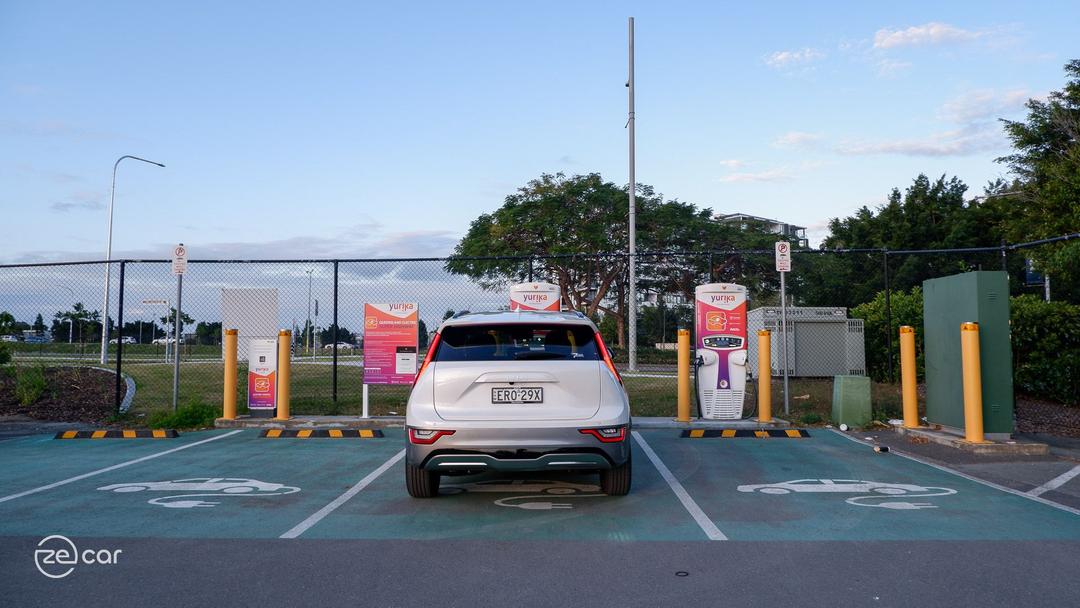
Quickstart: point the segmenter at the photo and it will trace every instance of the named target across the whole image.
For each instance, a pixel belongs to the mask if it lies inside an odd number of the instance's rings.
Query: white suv
[[[436,497],[441,475],[457,475],[493,471],[502,472],[584,470],[599,471],[602,491],[611,495],[627,495],[631,486],[630,414],[628,398],[619,375],[594,323],[579,313],[516,311],[510,312],[461,314],[444,322],[436,334],[420,368],[407,405],[406,487],[410,495],[420,498]]]

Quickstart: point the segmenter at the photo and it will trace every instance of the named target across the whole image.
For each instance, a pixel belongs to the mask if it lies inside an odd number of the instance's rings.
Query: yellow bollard
[[[679,329],[677,341],[678,383],[678,402],[677,421],[689,423],[690,415],[691,382],[690,375],[690,332],[686,329]]]
[[[916,384],[915,329],[910,326],[901,326],[899,330],[900,344],[900,357],[902,386],[903,424],[905,428],[919,428],[918,406]]]
[[[278,348],[277,383],[277,414],[276,419],[290,419],[290,371],[292,334],[288,329],[279,331]]]
[[[758,338],[758,416],[758,422],[772,422],[771,409],[771,333],[767,330],[760,330],[757,332]]]
[[[224,334],[224,362],[225,366],[224,373],[223,418],[227,420],[235,420],[237,413],[237,390],[238,372],[237,368],[238,362],[238,329],[225,329]]]
[[[968,442],[977,443],[985,443],[983,427],[982,395],[981,386],[981,368],[979,344],[979,328],[977,323],[971,322],[961,323],[961,337],[964,411],[965,427],[965,438]]]

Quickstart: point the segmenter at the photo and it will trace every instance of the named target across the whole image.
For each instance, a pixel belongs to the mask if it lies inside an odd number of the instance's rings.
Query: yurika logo
[[[524,301],[529,302],[542,302],[547,300],[548,296],[545,294],[524,294]]]
[[[732,303],[736,301],[736,296],[733,294],[720,294],[716,295],[710,295],[710,303],[714,303],[718,302],[725,303]]]
[[[122,550],[92,549],[87,549],[80,552],[72,541],[63,535],[50,535],[39,542],[34,553],[35,566],[44,576],[55,579],[64,578],[73,572],[76,565],[116,565]]]
[[[396,311],[407,312],[412,310],[416,307],[414,303],[391,303],[388,308],[392,311]]]

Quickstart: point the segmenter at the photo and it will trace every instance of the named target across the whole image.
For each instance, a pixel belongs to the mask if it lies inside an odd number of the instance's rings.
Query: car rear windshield
[[[542,324],[516,323],[512,324],[486,324],[449,326],[443,329],[434,361],[503,361],[526,360],[601,360],[591,327],[583,324]]]

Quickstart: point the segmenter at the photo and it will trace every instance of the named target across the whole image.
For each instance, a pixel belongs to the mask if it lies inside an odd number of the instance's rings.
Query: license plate
[[[492,404],[537,403],[543,403],[543,388],[537,387],[514,387],[512,388],[492,388]]]

